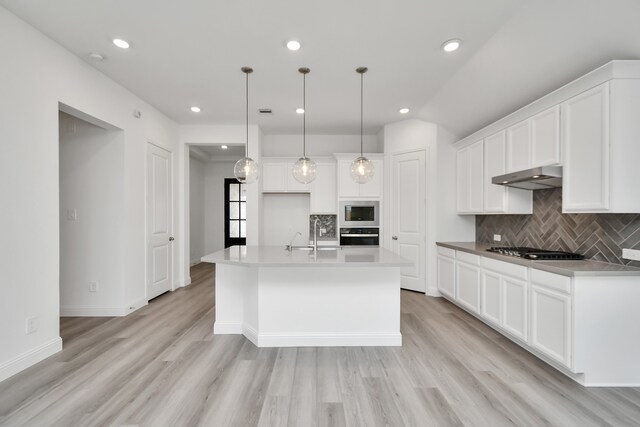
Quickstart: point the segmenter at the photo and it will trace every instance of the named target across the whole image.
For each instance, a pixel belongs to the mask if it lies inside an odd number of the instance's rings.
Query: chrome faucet
[[[290,244],[286,246],[286,249],[290,252],[292,252],[293,248],[293,243],[297,236],[301,235],[301,233],[300,232],[296,232],[292,239],[291,238]]]
[[[319,218],[316,218],[314,222],[314,228],[313,226],[314,235],[313,246],[314,252],[317,252],[318,248],[317,243],[318,238],[317,233]]]

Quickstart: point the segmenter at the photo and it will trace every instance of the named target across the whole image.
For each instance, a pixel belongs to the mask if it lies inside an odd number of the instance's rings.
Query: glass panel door
[[[246,190],[245,185],[240,183],[234,178],[225,178],[225,185],[225,248],[236,245],[246,245]]]

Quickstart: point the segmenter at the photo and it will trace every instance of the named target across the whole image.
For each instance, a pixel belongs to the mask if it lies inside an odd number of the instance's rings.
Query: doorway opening
[[[99,317],[122,315],[122,286],[124,274],[123,252],[124,244],[124,219],[122,208],[124,201],[124,134],[122,130],[60,103],[59,108],[59,246],[60,255],[59,300],[61,317]],[[72,329],[77,331],[85,321],[77,319]],[[61,320],[62,327],[70,322]],[[62,339],[66,338],[61,330]]]
[[[215,143],[207,144],[189,144],[188,149],[189,158],[188,163],[189,196],[188,209],[189,261],[191,266],[198,264],[203,256],[223,249],[229,245],[229,238],[236,239],[244,238],[246,242],[246,196],[244,190],[236,195],[235,190],[241,191],[240,187],[228,187],[228,182],[240,185],[234,177],[233,169],[236,162],[245,155],[245,147],[243,143],[238,145]],[[229,197],[234,200],[229,203]]]

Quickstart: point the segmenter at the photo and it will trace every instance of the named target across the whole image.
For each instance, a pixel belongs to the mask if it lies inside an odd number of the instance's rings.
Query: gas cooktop
[[[584,260],[584,255],[576,253],[557,251],[553,251],[533,248],[525,247],[492,247],[486,250],[491,252],[533,260]]]

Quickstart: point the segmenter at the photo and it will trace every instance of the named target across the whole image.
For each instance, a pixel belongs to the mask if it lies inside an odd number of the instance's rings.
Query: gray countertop
[[[614,264],[590,260],[574,261],[534,261],[495,253],[486,251],[490,247],[499,245],[493,244],[494,245],[472,242],[436,242],[438,246],[446,247],[452,249],[470,253],[511,263],[521,265],[570,277],[579,276],[640,276],[640,269],[619,264]]]
[[[316,253],[308,251],[296,249],[290,252],[283,246],[234,246],[205,256],[200,259],[204,262],[240,265],[256,267],[389,267],[400,267],[413,266],[412,262],[403,257],[381,247],[344,247],[324,248]]]

